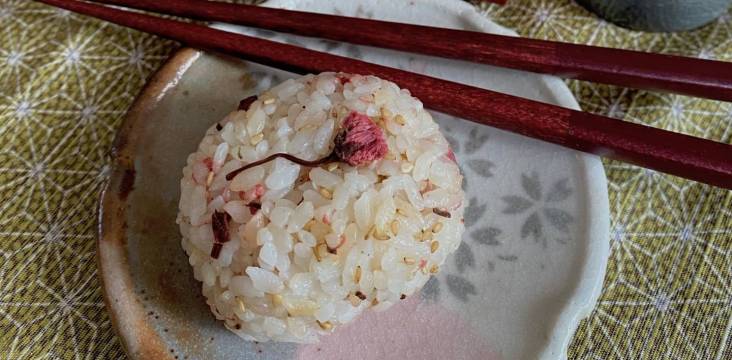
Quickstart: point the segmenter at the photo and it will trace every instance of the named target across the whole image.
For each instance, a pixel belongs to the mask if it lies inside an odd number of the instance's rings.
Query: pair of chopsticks
[[[191,46],[236,55],[252,61],[298,73],[337,71],[373,75],[392,81],[409,90],[429,108],[473,121],[564,146],[725,188],[732,189],[732,146],[721,143],[525,99],[458,83],[276,42],[214,29],[204,26],[157,17],[74,0],[39,0],[41,2],[182,42]],[[472,61],[605,83],[662,90],[723,100],[732,100],[732,64],[720,62],[518,38],[489,34],[319,14],[197,0],[106,0],[101,2],[202,20],[219,21],[356,43]]]

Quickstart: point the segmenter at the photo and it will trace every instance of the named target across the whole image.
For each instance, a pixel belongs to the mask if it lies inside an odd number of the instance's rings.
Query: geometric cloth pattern
[[[125,358],[124,353],[112,329],[102,299],[95,258],[98,197],[108,177],[110,163],[107,155],[122,117],[146,81],[177,47],[176,43],[26,0],[0,0],[0,359],[72,359]],[[569,348],[570,359],[732,359],[732,192],[612,161],[604,161],[609,183],[611,214],[611,254],[602,294],[594,311],[579,327]],[[732,11],[699,30],[670,34],[646,33],[623,29],[603,21],[570,0],[510,0],[505,7],[475,2],[477,8],[495,21],[528,37],[732,61]],[[576,81],[567,81],[584,110],[728,143],[732,142],[732,104]]]

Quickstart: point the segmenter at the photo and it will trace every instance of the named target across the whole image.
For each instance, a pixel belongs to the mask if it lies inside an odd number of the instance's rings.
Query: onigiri
[[[463,217],[465,197],[461,187],[462,175],[446,139],[420,101],[395,84],[375,77],[340,73],[323,73],[290,79],[254,97],[243,99],[238,108],[210,127],[183,170],[178,219],[184,249],[212,313],[229,329],[246,340],[310,343],[351,321],[366,309],[383,310],[417,292],[458,247],[464,230]]]

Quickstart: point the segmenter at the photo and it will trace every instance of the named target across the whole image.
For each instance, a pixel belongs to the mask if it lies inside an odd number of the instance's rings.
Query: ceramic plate
[[[116,167],[102,201],[99,261],[105,296],[114,325],[131,359],[530,359],[566,358],[566,347],[579,322],[593,307],[601,288],[608,252],[608,203],[604,171],[598,158],[440,114],[432,113],[451,142],[465,176],[469,205],[465,217],[467,229],[461,246],[438,275],[429,281],[421,293],[381,313],[371,312],[314,345],[247,343],[226,330],[209,312],[181,247],[176,218],[181,170],[189,153],[195,150],[207,127],[232,110],[241,98],[254,94],[293,75],[250,63],[187,49],[178,52],[151,80],[130,111],[115,145]],[[578,105],[563,82],[555,78],[446,60],[251,30],[231,29],[471,84],[576,109]],[[396,2],[376,0],[357,2],[274,0],[266,5],[498,33],[514,34],[486,19],[465,2],[454,0]]]

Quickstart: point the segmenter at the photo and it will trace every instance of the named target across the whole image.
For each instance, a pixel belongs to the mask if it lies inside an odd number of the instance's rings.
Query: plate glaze
[[[443,359],[565,359],[567,346],[580,320],[591,311],[600,292],[608,254],[609,216],[605,174],[599,158],[432,112],[446,136],[450,139],[464,174],[469,205],[465,218],[467,229],[461,246],[421,293],[381,313],[370,312],[314,345],[251,343],[238,339],[211,316],[180,245],[180,237],[175,219],[179,194],[179,180],[187,155],[195,149],[207,127],[227,114],[241,100],[293,75],[281,71],[187,48],[175,54],[147,85],[127,115],[115,145],[115,168],[100,205],[99,265],[105,297],[113,323],[129,356],[134,359],[344,359]],[[564,83],[556,78],[460,62],[224,26],[220,27],[315,48],[574,108],[579,107]],[[508,34],[513,33],[492,23],[462,1],[428,0],[405,2],[377,1],[352,2],[291,0],[270,2],[266,5]]]

